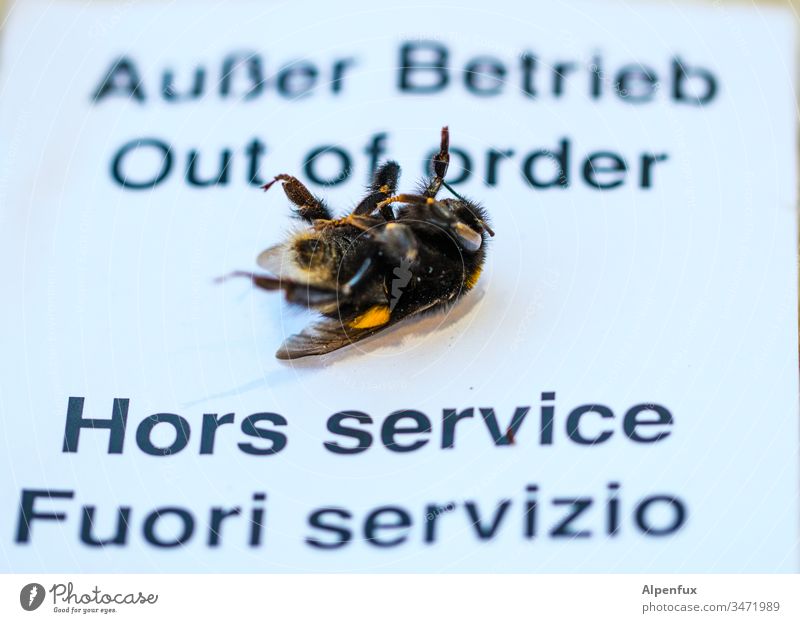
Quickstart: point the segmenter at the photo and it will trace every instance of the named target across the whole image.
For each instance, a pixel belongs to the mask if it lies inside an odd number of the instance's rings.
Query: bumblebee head
[[[487,216],[485,210],[478,204],[460,197],[456,199],[444,199],[433,204],[430,211],[430,220],[440,227],[447,229],[463,250],[470,252],[477,252],[483,244],[486,234],[494,237],[494,233],[487,222]]]

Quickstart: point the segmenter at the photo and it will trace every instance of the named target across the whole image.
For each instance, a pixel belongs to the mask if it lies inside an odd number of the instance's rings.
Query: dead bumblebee
[[[424,311],[444,308],[471,289],[478,280],[485,258],[486,235],[495,235],[488,225],[486,211],[475,203],[457,195],[444,181],[449,162],[449,134],[446,126],[441,133],[441,148],[432,161],[433,175],[423,183],[419,194],[395,194],[400,168],[395,161],[386,162],[376,172],[367,196],[344,218],[335,219],[329,208],[294,177],[282,173],[264,187],[265,191],[279,180],[298,217],[310,226],[290,236],[288,240],[261,252],[256,262],[271,275],[248,275],[256,286],[269,290],[282,290],[289,302],[317,310],[325,318],[288,338],[275,355],[280,359],[291,359],[330,352],[379,332],[405,318]],[[435,199],[442,185],[446,186],[457,198]]]

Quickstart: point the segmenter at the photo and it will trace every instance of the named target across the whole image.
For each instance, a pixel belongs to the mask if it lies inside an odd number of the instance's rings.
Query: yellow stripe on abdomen
[[[366,329],[386,324],[390,318],[390,312],[389,307],[381,305],[377,305],[370,308],[365,312],[354,319],[349,325],[352,329]]]
[[[477,283],[480,277],[483,268],[479,267],[466,279],[465,285],[466,284],[467,289],[472,289]]]

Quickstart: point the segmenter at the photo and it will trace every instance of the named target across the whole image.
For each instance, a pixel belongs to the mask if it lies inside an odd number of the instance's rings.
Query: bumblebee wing
[[[279,277],[289,279],[296,282],[303,283],[308,283],[312,282],[312,275],[306,270],[299,266],[295,258],[291,243],[280,243],[261,252],[256,259],[256,263],[262,268]]]
[[[392,313],[387,305],[382,304],[374,305],[362,314],[345,318],[326,318],[308,327],[301,332],[288,338],[276,353],[278,359],[286,360],[325,354],[339,349],[378,333],[404,319],[438,307],[441,301],[430,303],[412,310]]]
[[[349,345],[377,332],[385,327],[380,327],[368,329],[358,329],[346,328],[341,320],[327,318],[308,327],[301,332],[288,338],[276,353],[276,358],[284,360],[301,358],[307,356],[320,355],[334,351]]]
[[[262,268],[276,275],[280,275],[284,269],[284,265],[288,265],[288,258],[286,257],[287,243],[280,243],[265,250],[259,254],[256,260],[257,264]]]
[[[259,266],[278,277],[298,283],[312,285],[331,286],[331,275],[336,273],[332,269],[333,257],[328,263],[324,250],[324,241],[318,240],[316,243],[314,237],[308,237],[304,240],[311,241],[312,246],[318,242],[320,246],[319,261],[307,266],[301,265],[298,259],[295,238],[283,243],[278,244],[265,250],[257,257],[256,261]]]
[[[389,307],[385,305],[374,305],[361,314],[350,317],[336,318],[326,318],[308,327],[301,332],[288,338],[277,352],[276,357],[280,359],[293,359],[307,356],[324,354],[341,348],[379,332],[398,321],[399,317],[392,317]]]

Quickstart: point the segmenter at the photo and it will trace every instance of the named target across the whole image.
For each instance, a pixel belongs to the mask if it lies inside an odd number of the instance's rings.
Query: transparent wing
[[[276,353],[276,358],[286,360],[328,353],[342,348],[383,330],[391,323],[365,329],[356,329],[344,326],[347,321],[326,318],[307,327],[303,331],[288,338]]]
[[[323,265],[307,268],[300,265],[294,246],[294,239],[269,248],[260,253],[256,260],[257,264],[277,277],[288,279],[294,282],[312,285],[331,285],[331,272],[330,267]]]

